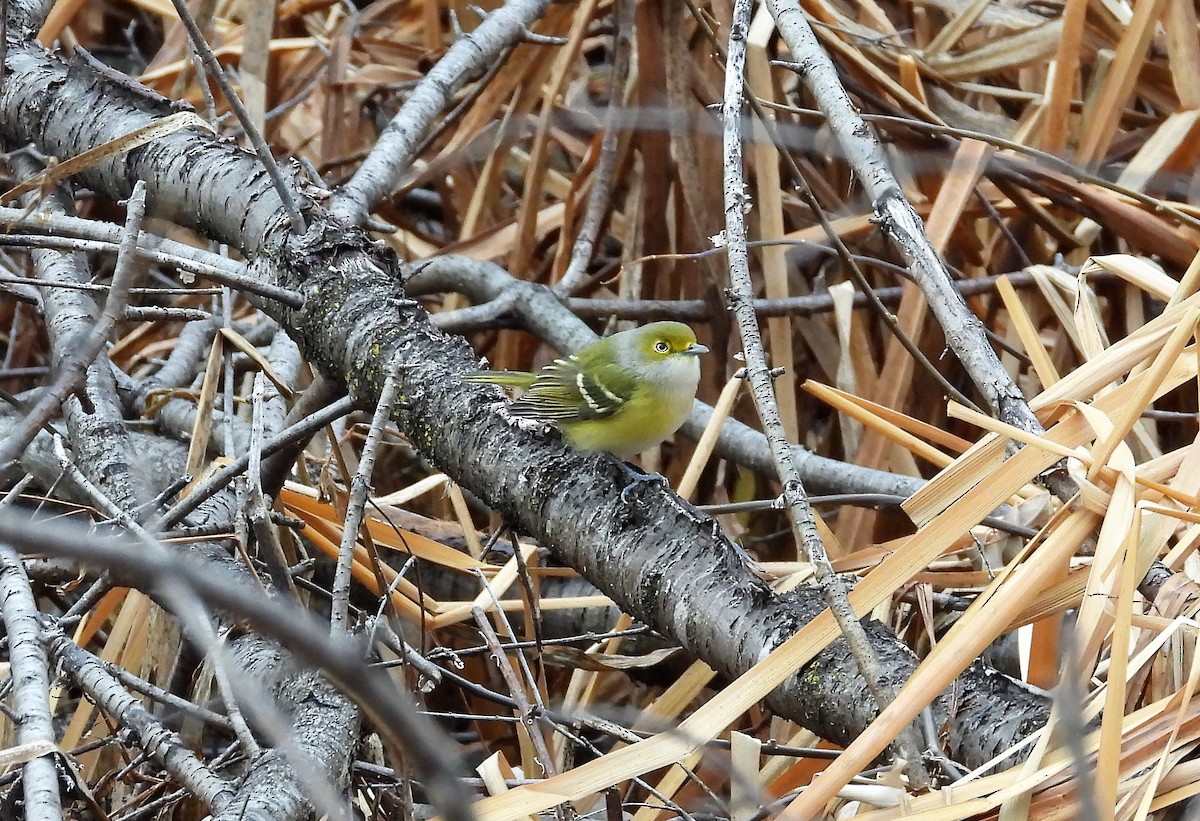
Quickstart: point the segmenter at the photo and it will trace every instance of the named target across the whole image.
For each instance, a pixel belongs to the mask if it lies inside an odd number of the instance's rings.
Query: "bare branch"
[[[0,609],[7,635],[9,656],[14,684],[12,696],[16,725],[16,742],[21,745],[39,742],[53,744],[56,738],[49,701],[50,685],[46,654],[39,640],[39,615],[33,594],[18,555],[6,545],[0,543]],[[61,821],[61,805],[57,766],[52,756],[44,755],[26,762],[23,767],[23,787],[25,817],[31,821]]]

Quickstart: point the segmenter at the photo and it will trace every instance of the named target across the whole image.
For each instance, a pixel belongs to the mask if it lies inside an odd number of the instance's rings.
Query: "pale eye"
[[[655,351],[661,354],[665,354],[669,352],[670,348],[667,342],[660,340],[655,343],[654,348]]]

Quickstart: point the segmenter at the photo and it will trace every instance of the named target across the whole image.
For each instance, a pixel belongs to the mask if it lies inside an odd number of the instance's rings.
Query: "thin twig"
[[[575,297],[567,300],[567,306],[576,315],[587,318],[600,318],[611,317],[644,321],[670,319],[699,321],[712,319],[714,307],[704,300],[631,300]],[[808,317],[834,310],[834,299],[828,292],[775,299],[757,298],[751,302],[758,317],[792,316]],[[1032,274],[1018,271],[1012,273],[954,282],[956,288],[965,296],[994,293],[997,279],[1007,275],[1011,284],[1017,289],[1034,287],[1036,282]],[[898,304],[904,290],[899,286],[872,289],[872,293],[884,304]],[[859,310],[868,306],[868,295],[863,292],[855,292],[851,306]],[[440,319],[443,314],[434,314],[434,320]]]
[[[334,215],[351,222],[361,223],[375,206],[390,194],[414,160],[425,135],[456,92],[481,70],[495,63],[497,56],[525,37],[531,25],[545,13],[550,0],[513,0],[489,12],[479,26],[455,43],[425,76],[387,126],[352,178],[335,194],[330,208]]]
[[[968,407],[977,409],[974,403],[960,392],[933,364],[916,343],[901,326],[898,320],[876,297],[864,273],[836,230],[814,192],[807,177],[795,162],[790,151],[780,150],[779,155],[790,174],[796,191],[808,206],[829,240],[832,249],[843,262],[859,292],[865,295],[868,305],[912,358],[941,388],[947,396]],[[767,116],[763,105],[743,78],[743,91],[760,123],[777,146],[784,145],[777,123]],[[692,0],[689,4],[700,25],[721,49],[713,31]]]
[[[267,567],[273,584],[280,593],[295,599],[297,594],[294,580],[288,569],[286,557],[275,525],[270,516],[271,506],[263,491],[261,472],[264,419],[264,396],[267,380],[261,370],[255,376],[252,392],[252,421],[248,454],[246,509],[246,516],[254,532],[260,557]]]
[[[923,225],[888,166],[876,138],[857,112],[839,80],[835,66],[820,45],[798,4],[785,0],[767,0],[779,31],[797,61],[792,67],[825,114],[830,128],[853,172],[871,198],[877,220],[912,270],[929,306],[941,326],[948,343],[997,418],[1027,431],[1040,433],[1043,429],[1020,391],[988,343],[982,325],[950,283],[948,272],[925,232]]]
[[[307,228],[295,198],[294,188],[288,185],[266,142],[249,113],[229,82],[224,70],[209,46],[184,0],[171,0],[194,48],[212,77],[219,87],[251,142],[258,157],[269,177],[289,218],[293,234],[302,234]]]
[[[579,227],[567,269],[562,278],[554,287],[555,292],[566,297],[572,295],[588,282],[587,267],[591,261],[595,242],[605,215],[609,207],[614,174],[617,163],[620,130],[619,123],[626,110],[624,98],[631,62],[634,4],[634,0],[617,0],[615,19],[613,64],[611,74],[609,99],[600,150],[600,157],[593,174],[584,217]]]
[[[364,445],[358,467],[352,479],[342,537],[332,588],[332,599],[330,619],[332,636],[342,635],[348,631],[347,615],[354,547],[359,538],[365,516],[365,508],[371,489],[371,478],[380,442],[390,419],[399,384],[398,371],[403,365],[398,361],[393,363],[386,378]]]
[[[199,507],[202,503],[247,469],[249,464],[249,456],[247,453],[204,480],[185,498],[181,500],[147,528],[151,532],[161,532],[171,529]],[[268,455],[282,449],[297,439],[305,439],[330,422],[354,410],[355,404],[347,396],[308,418],[283,430],[263,443],[262,454]]]
[[[500,641],[488,619],[486,612],[480,607],[476,606],[471,609],[472,616],[480,630],[481,636],[492,651],[492,656],[521,714],[522,720],[528,731],[528,735],[536,751],[545,777],[556,775],[553,756],[540,729],[535,726],[541,711],[536,711],[526,695],[525,690],[505,652],[500,649]]]
[[[128,201],[125,234],[120,247],[107,300],[100,318],[68,359],[62,363],[56,382],[46,390],[20,423],[0,445],[0,469],[20,457],[41,427],[48,422],[69,394],[76,390],[84,378],[88,367],[105,345],[111,332],[122,315],[134,281],[140,274],[140,266],[134,264],[134,253],[145,207],[146,184],[139,179]]]
[[[882,683],[881,669],[862,626],[849,602],[847,592],[830,564],[785,435],[774,392],[772,372],[767,363],[752,301],[754,289],[750,272],[744,216],[749,207],[743,170],[741,129],[747,33],[752,0],[737,0],[730,29],[724,103],[724,181],[725,233],[730,266],[729,297],[741,337],[751,391],[782,485],[782,499],[797,543],[812,566],[830,608],[881,711],[894,697]],[[910,773],[920,773],[919,749],[910,730],[899,742],[910,764]]]
[[[56,738],[50,705],[50,680],[46,654],[39,640],[39,615],[33,593],[19,557],[9,546],[0,544],[0,609],[8,641],[8,655],[13,677],[12,704],[17,720],[15,741],[19,745],[43,743],[53,747]],[[56,763],[51,755],[44,754],[25,763],[22,768],[25,817],[31,821],[61,821],[61,805]]]
[[[105,663],[67,638],[60,627],[54,626],[45,632],[43,639],[57,666],[121,727],[129,730],[138,745],[169,772],[211,811],[217,812],[235,795],[231,784],[218,777],[171,731],[127,693]],[[190,703],[184,702],[188,708],[195,708]],[[230,723],[223,720],[224,727]]]
[[[275,300],[292,308],[303,307],[303,298],[298,293],[260,280],[246,273],[244,264],[224,257],[143,231],[139,236],[136,251],[139,257],[198,276],[208,278],[237,289]],[[48,248],[63,247],[61,238],[52,235],[67,235],[92,244],[64,246],[74,249],[93,251],[117,251],[123,233],[120,227],[106,223],[53,213],[28,215],[19,209],[0,207],[0,224],[36,232],[45,238],[35,244]],[[18,244],[34,245],[35,241],[31,239]],[[206,289],[190,289],[197,293],[205,293]]]
[[[151,536],[133,517],[118,506],[77,467],[66,452],[60,437],[55,436],[54,446],[63,470],[99,510],[147,544],[156,544]],[[235,734],[248,755],[258,755],[259,747],[243,717],[234,695],[232,683],[226,667],[219,654],[213,653],[211,667]],[[206,614],[184,621],[191,626],[192,638],[198,640],[206,648],[220,645]]]

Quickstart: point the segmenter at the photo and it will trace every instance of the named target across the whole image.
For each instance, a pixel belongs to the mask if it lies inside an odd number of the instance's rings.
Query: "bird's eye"
[[[655,351],[661,354],[666,354],[670,349],[669,345],[666,341],[660,340],[655,343],[654,348]]]

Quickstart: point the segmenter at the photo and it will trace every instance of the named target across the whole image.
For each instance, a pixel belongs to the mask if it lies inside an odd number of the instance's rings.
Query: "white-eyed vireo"
[[[523,389],[525,393],[507,409],[511,416],[553,423],[572,446],[584,451],[605,450],[625,460],[670,437],[684,422],[693,404],[700,375],[698,355],[707,352],[690,327],[679,322],[661,321],[614,334],[564,358],[555,360],[537,372],[483,371],[468,376],[467,381],[498,384]]]

